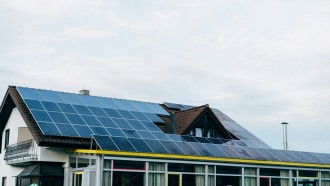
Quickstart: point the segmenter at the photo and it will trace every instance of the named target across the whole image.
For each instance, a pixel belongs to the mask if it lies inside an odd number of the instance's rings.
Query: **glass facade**
[[[130,185],[153,186],[242,186],[330,186],[330,170],[322,169],[314,170],[310,168],[303,168],[279,166],[264,166],[241,164],[211,163],[195,161],[155,160],[145,160],[141,158],[126,158],[103,156],[101,159],[81,157],[70,157],[71,172],[76,172],[83,165],[90,168],[97,166],[94,164],[100,164],[100,183],[104,186],[126,186]],[[85,172],[84,170],[83,177]]]

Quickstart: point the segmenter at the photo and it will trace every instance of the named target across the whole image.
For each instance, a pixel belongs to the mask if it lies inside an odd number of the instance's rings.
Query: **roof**
[[[0,130],[4,128],[12,108],[17,107],[37,143],[42,146],[53,146],[65,148],[90,148],[91,137],[102,150],[107,150],[112,152],[141,153],[203,157],[248,159],[265,161],[288,162],[295,162],[315,164],[330,164],[330,155],[317,153],[278,150],[272,149],[262,141],[217,109],[204,105],[197,107],[178,104],[180,109],[174,109],[162,104],[93,96],[89,96],[48,90],[10,86],[1,107],[0,116]],[[223,132],[227,135],[227,139],[195,137],[184,135],[204,113],[207,113]]]
[[[64,174],[64,170],[61,164],[56,163],[52,163],[46,162],[48,163],[41,162],[43,163],[39,163],[30,165],[23,170],[17,177],[38,177],[43,176],[62,177]]]

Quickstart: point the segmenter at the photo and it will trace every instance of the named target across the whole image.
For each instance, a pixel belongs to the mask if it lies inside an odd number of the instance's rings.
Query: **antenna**
[[[288,144],[287,131],[287,127],[288,123],[287,122],[283,122],[281,123],[283,126],[283,148],[284,150],[288,150]]]

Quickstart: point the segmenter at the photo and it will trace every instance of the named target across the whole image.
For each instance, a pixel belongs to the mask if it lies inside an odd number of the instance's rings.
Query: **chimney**
[[[90,95],[90,90],[86,90],[84,89],[85,90],[80,90],[79,93],[83,95]]]

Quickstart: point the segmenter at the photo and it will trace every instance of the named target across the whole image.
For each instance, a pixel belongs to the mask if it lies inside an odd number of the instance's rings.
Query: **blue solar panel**
[[[120,110],[132,111],[136,111],[136,109],[129,103],[131,102],[127,100],[117,99],[112,99],[112,100],[117,106]]]
[[[171,140],[165,133],[161,132],[151,132],[156,138],[160,140],[164,140],[171,141]]]
[[[136,130],[147,130],[142,123],[137,120],[126,120],[130,125],[131,126]]]
[[[52,102],[41,101],[42,104],[47,111],[50,111],[61,112],[61,110],[57,105],[56,103]]]
[[[191,142],[199,142],[194,138],[196,137],[190,136],[183,135],[185,136],[181,136],[184,141]]]
[[[166,148],[157,140],[144,139],[144,140],[153,151],[153,152],[158,153],[169,154],[168,150],[166,150]]]
[[[118,128],[118,127],[112,119],[105,117],[97,117],[97,119],[101,122],[104,127],[109,127]]]
[[[61,103],[57,103],[57,104],[64,113],[77,113],[77,111],[71,106],[73,105]]]
[[[160,123],[164,123],[164,121],[155,114],[153,113],[143,113],[153,122]]]
[[[44,101],[51,102],[62,103],[63,101],[60,97],[57,92],[53,91],[46,90],[42,90],[38,89],[39,94],[40,94]]]
[[[78,98],[76,95],[77,94],[66,93],[62,92],[58,92],[59,97],[60,96],[64,103],[67,103],[77,105],[82,105],[82,103]]]
[[[78,113],[80,114],[89,115],[93,115],[86,106],[78,105],[73,105],[73,106]]]
[[[86,125],[85,121],[77,114],[75,114],[65,113],[66,118],[67,117],[71,124],[73,124]]]
[[[229,157],[234,158],[243,158],[234,150],[232,150],[234,149],[230,147],[225,145],[217,145],[217,147],[227,154]]]
[[[83,95],[77,95],[78,99],[86,106],[99,107],[101,106],[96,100],[93,96]]]
[[[87,138],[89,138],[94,134],[88,126],[74,125],[73,126],[78,133],[80,137]]]
[[[141,136],[136,132],[138,131],[127,129],[122,129],[122,130],[128,138],[141,138]]]
[[[57,128],[59,129],[62,134],[62,135],[67,136],[78,137],[80,136],[76,131],[71,124],[56,124]]]
[[[136,152],[135,148],[133,146],[128,140],[127,138],[119,137],[111,137],[111,138],[116,145],[119,149],[121,151],[123,151]]]
[[[195,137],[196,140],[201,143],[211,143],[207,138],[203,137]]]
[[[103,108],[103,109],[108,115],[110,117],[118,118],[122,118],[122,117],[116,110],[112,109]]]
[[[64,123],[68,124],[70,123],[68,119],[67,119],[63,113],[55,112],[48,112],[48,113],[52,119],[55,123]]]
[[[147,131],[137,131],[142,138],[147,139],[156,139],[156,137],[154,135],[153,136],[151,132]]]
[[[145,104],[153,113],[163,115],[169,116],[170,114],[163,108],[158,104],[152,103],[145,103]]]
[[[152,113],[154,112],[150,110],[146,105],[146,103],[134,101],[130,101],[130,103],[136,110],[140,112]]]
[[[183,142],[184,141],[181,137],[180,135],[174,134],[166,134],[171,140],[179,142]]]
[[[162,145],[171,153],[169,154],[184,154],[184,152],[179,148],[181,147],[177,146],[175,142],[171,141],[161,141]]]
[[[37,122],[43,121],[48,122],[52,122],[52,120],[46,111],[31,110],[31,112],[33,116]]]
[[[160,128],[155,125],[154,123],[145,121],[141,121],[142,125],[143,124],[146,129],[147,127],[147,130],[151,131],[162,132]]]
[[[133,129],[131,125],[124,119],[114,118],[111,119],[116,123],[116,124],[119,128],[126,129]]]
[[[109,138],[111,137],[105,136],[93,136],[93,138],[94,138],[96,142],[102,150],[119,150],[115,143]]]
[[[138,120],[145,121],[150,121],[150,119],[149,118],[145,116],[146,115],[141,112],[137,112],[133,111],[130,113],[135,116],[134,117],[138,119]]]
[[[129,111],[121,110],[117,110],[120,115],[124,118],[127,119],[136,119]]]
[[[222,157],[227,158],[229,157],[222,149],[218,148],[218,146],[214,144],[208,143],[204,143],[203,146],[205,147],[213,154],[217,157]]]
[[[204,146],[200,143],[196,142],[192,142],[188,143],[190,144],[192,148],[202,156],[209,156],[214,157],[214,156],[211,151],[210,151]]]
[[[25,100],[25,102],[27,105],[29,109],[40,110],[45,110],[43,106],[40,101],[34,100]]]
[[[42,122],[38,122],[39,125],[41,130],[44,135],[53,135],[57,136],[62,134],[61,133],[58,129],[54,123]]]
[[[94,115],[99,116],[108,117],[108,116],[103,110],[103,109],[96,107],[88,107],[88,108]]]
[[[113,99],[101,97],[94,97],[96,101],[100,104],[102,108],[117,109],[118,109],[118,108],[114,102],[111,100]]]
[[[125,133],[120,129],[114,128],[106,128],[110,135],[110,136],[119,137],[126,137]]]
[[[97,135],[109,135],[108,131],[103,127],[90,127],[94,134]]]
[[[81,115],[81,116],[83,119],[87,124],[87,125],[92,126],[100,126],[98,127],[104,126],[97,120],[98,119],[94,116]]]
[[[43,100],[39,93],[36,89],[29,88],[17,87],[17,89],[23,99],[39,100]]]
[[[133,145],[138,152],[153,152],[149,146],[148,146],[144,140],[140,139],[128,138],[129,142]]]
[[[199,153],[195,151],[188,143],[184,142],[175,142],[177,146],[179,146],[181,148],[185,155],[189,155],[200,156],[200,154],[197,154]]]

